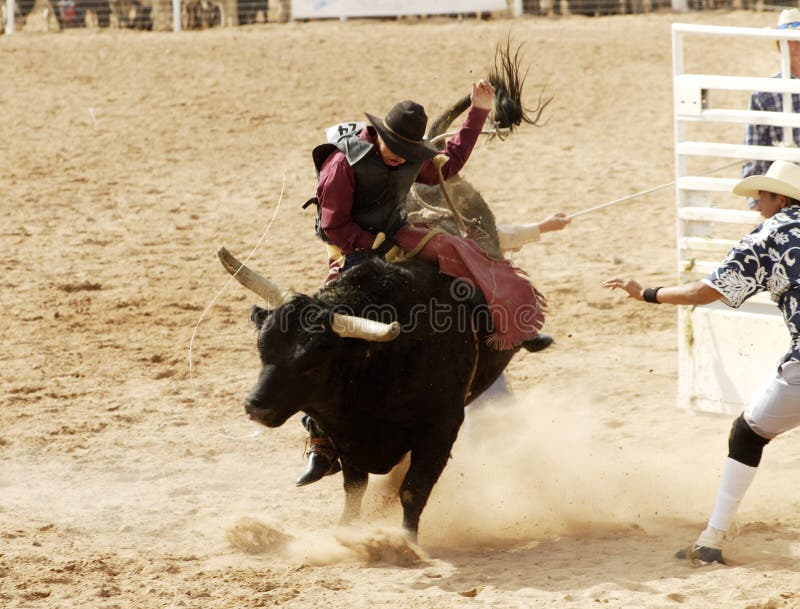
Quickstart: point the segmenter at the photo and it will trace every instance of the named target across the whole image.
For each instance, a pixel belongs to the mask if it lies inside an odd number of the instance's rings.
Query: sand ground
[[[463,173],[489,200],[500,222],[537,221],[555,211],[574,212],[673,180],[670,23],[680,21],[753,26],[773,25],[775,13],[720,12],[689,15],[659,14],[605,18],[368,21],[275,24],[183,34],[80,31],[0,37],[0,181],[2,267],[0,380],[0,606],[11,608],[99,608],[392,607],[415,608],[488,607],[773,609],[800,606],[800,491],[797,484],[800,445],[794,432],[774,442],[738,518],[740,533],[727,552],[732,566],[697,569],[671,558],[673,551],[692,540],[708,516],[726,446],[730,418],[693,416],[677,408],[676,310],[631,303],[600,288],[601,279],[622,273],[654,285],[675,282],[675,211],[671,188],[585,217],[513,256],[551,301],[547,326],[558,344],[541,355],[518,355],[508,369],[518,403],[489,405],[472,416],[423,515],[418,549],[401,541],[394,477],[374,478],[364,524],[349,530],[336,527],[343,500],[339,475],[300,490],[293,483],[303,464],[303,432],[297,419],[262,433],[245,419],[241,402],[259,369],[253,332],[246,315],[255,298],[228,280],[214,253],[222,243],[286,287],[312,293],[326,275],[322,249],[312,236],[313,219],[298,207],[314,190],[310,151],[329,124],[383,111],[400,98],[417,99],[435,115],[489,71],[495,45],[509,36],[524,44],[529,99],[544,85],[554,98],[545,127],[525,128],[507,141],[481,141]],[[716,73],[770,74],[778,61],[772,48],[713,40],[698,42],[690,55]]]

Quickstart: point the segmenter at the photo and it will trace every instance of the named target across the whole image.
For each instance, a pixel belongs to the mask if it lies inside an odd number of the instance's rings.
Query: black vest
[[[314,149],[312,153],[317,173],[326,159],[337,150],[342,151],[353,169],[355,177],[355,189],[351,217],[360,227],[372,233],[384,232],[389,237],[406,222],[406,213],[403,204],[422,166],[422,162],[407,162],[397,167],[389,167],[382,160],[375,146],[354,134],[339,139],[335,144],[324,144]]]

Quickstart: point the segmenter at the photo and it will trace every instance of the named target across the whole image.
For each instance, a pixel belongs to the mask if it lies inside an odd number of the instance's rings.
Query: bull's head
[[[393,340],[400,334],[399,322],[387,324],[363,318],[340,314],[304,295],[293,295],[280,289],[276,284],[243,265],[224,248],[218,248],[218,255],[224,266],[242,285],[264,298],[268,308],[252,307],[250,318],[259,330],[258,347],[262,365],[257,383],[245,400],[245,409],[250,418],[270,427],[279,426],[298,411],[324,405],[331,397],[331,372],[342,338],[353,338],[381,342]]]
[[[331,396],[326,395],[331,369],[331,361],[336,348],[336,337],[330,330],[324,311],[306,296],[298,295],[274,309],[265,309],[254,305],[249,316],[258,329],[258,349],[261,361],[261,368],[258,379],[245,400],[245,411],[251,419],[270,427],[278,427],[298,411],[311,405],[323,403]]]

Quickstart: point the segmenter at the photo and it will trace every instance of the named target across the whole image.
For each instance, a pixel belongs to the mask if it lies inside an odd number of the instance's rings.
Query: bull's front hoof
[[[404,527],[403,530],[403,535],[406,540],[412,544],[418,545],[418,531],[409,529]]]

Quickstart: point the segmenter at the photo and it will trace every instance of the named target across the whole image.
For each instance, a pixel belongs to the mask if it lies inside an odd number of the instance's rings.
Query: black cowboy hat
[[[425,130],[427,125],[427,118],[423,106],[412,101],[407,100],[396,103],[383,120],[366,112],[368,119],[392,153],[409,161],[421,161],[432,158],[439,152],[434,146],[424,139]]]

